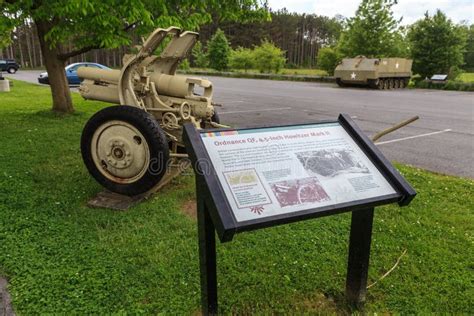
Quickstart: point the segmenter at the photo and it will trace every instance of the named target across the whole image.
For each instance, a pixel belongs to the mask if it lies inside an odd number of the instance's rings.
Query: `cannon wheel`
[[[140,194],[149,190],[159,182],[165,174],[167,163],[169,159],[169,151],[166,136],[154,118],[146,112],[136,107],[122,105],[105,108],[93,115],[84,128],[81,140],[81,150],[84,162],[91,175],[102,185],[111,191],[121,194],[132,196]]]
[[[214,110],[214,113],[211,118],[211,122],[214,122],[220,124],[220,118],[217,112],[217,111]],[[205,129],[206,128],[206,124],[203,120],[200,125],[202,129]]]

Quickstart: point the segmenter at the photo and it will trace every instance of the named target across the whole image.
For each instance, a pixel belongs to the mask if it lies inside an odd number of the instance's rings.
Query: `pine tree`
[[[229,43],[223,31],[218,28],[216,32],[208,43],[209,66],[214,69],[221,71],[227,69],[229,60],[229,57],[231,50]]]
[[[208,56],[206,52],[204,52],[203,46],[201,42],[199,40],[195,45],[192,50],[193,62],[194,66],[198,67],[199,68],[204,68],[208,67],[209,63]]]

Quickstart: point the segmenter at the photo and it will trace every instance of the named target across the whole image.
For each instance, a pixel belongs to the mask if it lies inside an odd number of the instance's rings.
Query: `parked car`
[[[13,74],[20,68],[20,65],[13,59],[0,59],[0,72],[3,71],[7,71],[8,73]]]
[[[79,85],[81,81],[79,77],[77,75],[77,69],[80,67],[89,67],[108,70],[111,69],[107,67],[97,63],[84,62],[80,63],[74,63],[69,65],[65,67],[65,71],[68,82],[71,85]],[[40,74],[38,78],[38,82],[44,84],[49,84],[48,72],[44,72]]]

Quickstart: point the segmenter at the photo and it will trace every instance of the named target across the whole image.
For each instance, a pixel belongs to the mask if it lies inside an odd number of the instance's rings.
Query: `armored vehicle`
[[[90,173],[98,182],[111,191],[132,196],[146,192],[158,184],[165,174],[169,165],[175,163],[186,156],[182,136],[184,123],[192,123],[198,128],[213,128],[226,127],[221,125],[214,109],[212,83],[206,79],[176,75],[176,70],[180,62],[186,58],[197,40],[199,34],[192,32],[182,32],[177,26],[166,29],[156,29],[134,55],[124,55],[124,64],[121,70],[107,70],[81,66],[77,71],[78,76],[83,80],[79,88],[81,95],[86,99],[105,101],[117,105],[104,108],[92,116],[84,128],[81,140],[81,150],[84,162]]]
[[[342,60],[335,69],[334,76],[338,85],[342,87],[348,85],[366,85],[376,89],[392,89],[405,88],[408,84],[411,74],[412,60],[401,58],[367,58],[363,56],[359,56],[355,58],[347,58]]]

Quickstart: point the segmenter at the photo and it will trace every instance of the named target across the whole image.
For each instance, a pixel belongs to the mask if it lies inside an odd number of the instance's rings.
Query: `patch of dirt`
[[[192,199],[193,200],[189,200],[183,203],[181,209],[182,213],[191,218],[195,220],[197,220],[197,211],[196,200]]]
[[[304,298],[301,302],[297,303],[297,309],[303,312],[311,314],[315,313],[316,314],[321,314],[328,315],[326,314],[337,315],[350,315],[351,313],[347,310],[341,307],[333,298],[329,296],[329,297],[321,293],[313,295],[309,297]]]
[[[12,307],[11,302],[11,298],[8,292],[7,291],[7,280],[4,278],[0,276],[0,316],[14,316],[15,314]]]

